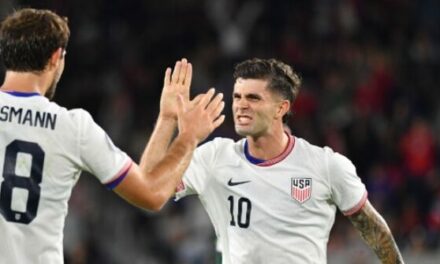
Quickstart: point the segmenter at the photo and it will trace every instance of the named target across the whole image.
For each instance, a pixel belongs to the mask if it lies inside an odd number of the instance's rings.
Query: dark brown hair
[[[285,99],[289,100],[292,106],[298,94],[301,84],[301,80],[297,73],[288,65],[275,59],[264,59],[254,58],[242,62],[236,65],[233,76],[236,81],[238,78],[247,79],[259,79],[268,81],[268,88],[272,91],[280,95]],[[291,115],[291,110],[289,110],[287,114],[283,117],[283,122],[287,123]]]
[[[70,34],[70,31],[67,22],[67,18],[61,17],[49,10],[41,10],[26,8],[16,11],[7,17],[0,25],[0,56],[7,70],[22,72],[38,72],[43,71],[48,63],[51,56],[58,48],[66,48]]]

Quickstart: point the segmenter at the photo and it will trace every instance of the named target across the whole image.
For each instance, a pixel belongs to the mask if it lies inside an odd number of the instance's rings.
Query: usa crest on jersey
[[[310,178],[292,178],[291,181],[291,194],[292,198],[301,203],[303,203],[309,199],[310,199],[312,190],[312,179]]]

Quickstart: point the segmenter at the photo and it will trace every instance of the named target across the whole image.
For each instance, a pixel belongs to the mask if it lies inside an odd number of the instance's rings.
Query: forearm
[[[189,89],[192,77],[192,67],[185,58],[177,62],[171,77],[171,68],[166,70],[160,105],[161,110],[157,123],[141,158],[139,166],[136,164],[131,167],[124,179],[114,190],[125,199],[137,206],[147,209],[158,211],[174,193],[177,186],[181,181],[183,175],[191,161],[192,154],[200,141],[204,140],[208,135],[224,121],[224,115],[220,115],[224,105],[221,93],[214,97],[216,91],[212,88],[205,94],[198,95],[195,99],[189,101]],[[179,126],[179,133],[170,145],[177,126]]]
[[[159,211],[168,200],[174,193],[177,186],[180,182],[183,174],[190,162],[192,154],[197,144],[196,140],[184,135],[178,135],[169,148],[164,158],[160,161],[148,172],[144,172],[140,167],[135,164],[130,169],[126,178],[114,189],[118,194],[131,203],[142,208],[155,211]]]
[[[142,155],[139,165],[142,171],[147,172],[151,171],[159,161],[160,161],[164,158],[166,153],[177,127],[177,121],[173,119],[169,118],[164,118],[159,115],[157,122],[153,131],[151,135],[148,143]]]
[[[179,95],[189,101],[189,91],[192,79],[192,65],[184,58],[181,60],[177,61],[173,70],[171,68],[167,68],[165,72],[164,81],[160,102],[160,112],[155,127],[147,145],[141,158],[140,167],[144,172],[149,172],[164,158],[177,127]]]
[[[350,220],[358,231],[363,239],[375,253],[383,264],[391,264],[404,263],[400,252],[389,228],[382,216],[373,208],[371,204],[367,201],[365,205],[361,210],[361,211],[349,217]]]
[[[166,154],[162,160],[158,162],[154,168],[150,172],[150,177],[153,176],[151,183],[151,187],[155,193],[159,193],[161,197],[158,199],[164,200],[164,204],[174,193],[177,186],[181,181],[184,173],[188,167],[191,161],[193,153],[197,146],[198,142],[192,137],[179,134],[170,146]]]

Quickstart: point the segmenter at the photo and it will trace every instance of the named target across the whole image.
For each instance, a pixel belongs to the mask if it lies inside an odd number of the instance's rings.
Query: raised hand
[[[183,96],[179,96],[178,105],[178,123],[179,133],[185,133],[189,135],[199,143],[202,141],[219,126],[224,122],[225,116],[220,114],[224,108],[225,104],[223,100],[223,94],[219,93],[215,96],[215,89],[211,88],[206,94],[201,94],[197,96],[191,101],[190,101]]]
[[[187,59],[183,58],[182,60],[176,62],[173,71],[171,68],[167,68],[165,72],[164,83],[160,103],[160,117],[167,119],[177,120],[177,111],[178,97],[181,96],[185,100],[189,100],[189,91],[192,79],[192,67],[191,63],[188,63]]]

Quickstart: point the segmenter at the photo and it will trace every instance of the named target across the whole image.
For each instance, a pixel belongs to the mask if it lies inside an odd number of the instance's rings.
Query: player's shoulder
[[[310,143],[305,139],[297,138],[298,148],[303,151],[302,156],[309,156],[313,159],[318,159],[325,162],[329,167],[349,166],[353,166],[351,161],[347,157],[328,146],[323,146],[323,147],[315,145]]]
[[[71,118],[72,120],[81,121],[89,121],[93,120],[93,119],[90,113],[84,109],[80,108],[73,108],[75,109],[70,109],[66,112],[70,119]]]
[[[201,147],[208,148],[216,152],[224,152],[233,151],[243,145],[243,139],[236,141],[230,138],[221,137],[217,137],[201,145]]]
[[[237,154],[239,156],[240,148],[243,144],[243,140],[235,141],[233,139],[221,137],[217,137],[207,142],[198,147],[198,153],[205,157],[205,159],[208,159],[216,163],[223,163],[226,161],[234,160],[237,161]]]
[[[56,103],[57,102],[50,101],[46,98],[42,97],[38,99],[38,108],[42,108],[46,111],[54,113],[63,117],[61,118],[80,119],[90,119],[91,115],[85,110],[80,108],[69,109]]]
[[[225,147],[229,147],[234,145],[238,143],[237,142],[230,138],[220,137],[216,137],[211,141],[216,147],[220,147],[224,148]]]
[[[57,121],[60,125],[60,129],[64,131],[68,131],[72,132],[75,131],[86,130],[94,124],[93,118],[89,112],[81,108],[68,109],[59,105],[55,103],[51,103],[51,111],[56,112],[58,116]]]
[[[232,139],[223,137],[216,137],[211,140],[206,141],[200,145],[200,147],[209,148],[224,148],[234,144],[235,143]]]
[[[314,156],[323,157],[334,154],[335,153],[333,149],[327,146],[319,146],[311,143],[305,139],[299,137],[295,137],[295,147],[305,155],[309,154]]]

